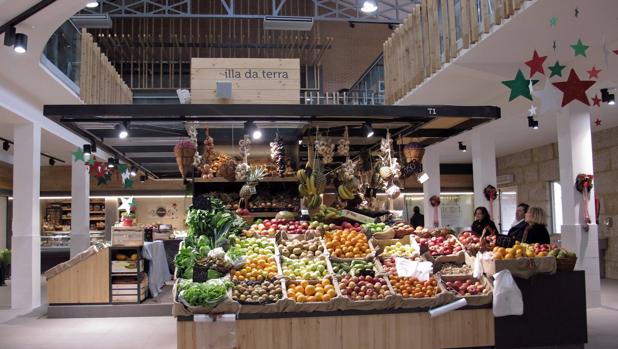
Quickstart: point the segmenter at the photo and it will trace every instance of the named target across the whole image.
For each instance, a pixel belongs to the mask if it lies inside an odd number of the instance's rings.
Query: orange
[[[316,302],[317,300],[315,296],[309,296],[308,298],[307,296],[307,301],[310,302]]]
[[[309,296],[313,296],[316,292],[316,289],[314,285],[309,285],[305,287],[305,294]]]
[[[296,296],[296,302],[302,303],[307,301],[307,297],[304,295],[300,294]]]
[[[296,286],[295,289],[296,293],[304,294],[304,288],[301,286]]]
[[[301,287],[306,288],[309,284],[310,283],[306,280],[302,280],[300,284],[300,286],[303,286]]]
[[[321,285],[330,285],[331,283],[330,279],[323,279],[321,283],[323,284]]]
[[[329,289],[326,294],[325,296],[328,296],[330,298],[335,298],[336,296],[336,291],[333,289]]]
[[[315,297],[316,301],[322,301],[323,299],[324,293],[322,292],[316,292]]]
[[[322,301],[327,302],[331,300],[331,296],[329,294],[325,294],[324,296],[323,294]]]
[[[317,296],[318,293],[322,293],[322,295],[325,291],[325,290],[322,286],[321,284],[317,284],[315,288],[315,292]]]

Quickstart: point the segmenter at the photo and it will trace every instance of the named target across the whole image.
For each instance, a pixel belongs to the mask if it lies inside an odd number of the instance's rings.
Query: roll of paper
[[[451,303],[429,310],[430,319],[431,318],[432,318],[442,315],[451,311],[456,310],[463,307],[467,305],[467,302],[465,298],[461,298],[461,299]]]

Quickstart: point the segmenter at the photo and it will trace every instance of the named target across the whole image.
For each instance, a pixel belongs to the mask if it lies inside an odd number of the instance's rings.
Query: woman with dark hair
[[[483,235],[488,236],[497,234],[497,229],[494,223],[490,218],[488,210],[483,206],[475,208],[474,215],[475,220],[472,224],[471,229],[474,234],[479,237]]]

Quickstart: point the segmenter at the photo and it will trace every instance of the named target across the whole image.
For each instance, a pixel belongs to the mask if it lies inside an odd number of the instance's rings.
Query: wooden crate
[[[126,303],[128,302],[137,303],[138,301],[137,293],[139,284],[139,302],[143,301],[146,297],[148,290],[148,278],[146,274],[142,274],[145,276],[138,283],[137,278],[131,278],[130,280],[127,278],[116,278],[113,280],[111,293],[112,295],[112,303]]]
[[[139,270],[144,270],[143,259],[140,259],[136,261],[121,261],[111,260],[111,273],[138,273],[138,262],[139,264]]]
[[[144,231],[142,227],[112,227],[112,246],[117,247],[138,247],[144,245]]]

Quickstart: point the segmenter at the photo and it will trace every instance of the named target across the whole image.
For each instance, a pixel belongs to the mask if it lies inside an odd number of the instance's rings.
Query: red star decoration
[[[601,120],[597,118],[595,121],[595,125],[597,126],[601,126]]]
[[[613,51],[617,56],[618,54],[618,50],[613,50]]]
[[[599,70],[594,66],[593,65],[592,69],[587,71],[588,75],[589,75],[589,79],[595,78],[598,79],[598,74],[603,70]]]
[[[595,106],[600,107],[601,105],[600,104],[602,100],[595,94],[596,95],[592,98],[593,106]]]
[[[543,65],[544,62],[547,58],[547,56],[542,56],[544,57],[539,56],[536,50],[535,50],[533,54],[533,58],[524,63],[530,67],[530,78],[536,74],[538,72],[544,75],[545,75]]]
[[[90,174],[98,174],[99,169],[101,165],[102,164],[95,159],[93,165],[90,166],[89,171]]]
[[[586,92],[591,86],[595,84],[595,81],[588,81],[580,80],[577,74],[574,69],[571,69],[569,76],[567,81],[553,83],[553,85],[563,92],[562,107],[568,104],[574,100],[578,100],[586,105],[590,105]]]

